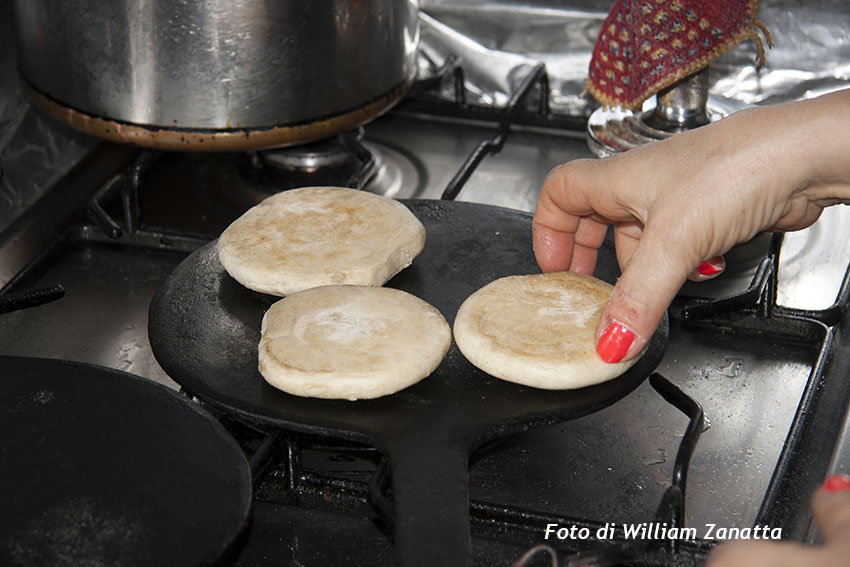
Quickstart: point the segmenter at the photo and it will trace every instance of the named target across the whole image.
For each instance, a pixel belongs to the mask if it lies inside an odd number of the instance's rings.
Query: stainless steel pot
[[[299,143],[327,137],[375,117],[399,99],[415,77],[415,53],[419,36],[417,0],[82,0],[15,0],[19,67],[34,102],[56,118],[76,128],[115,141],[165,149],[238,150]]]

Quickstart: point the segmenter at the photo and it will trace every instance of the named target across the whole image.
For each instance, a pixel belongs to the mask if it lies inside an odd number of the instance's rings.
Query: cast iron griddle
[[[467,480],[469,451],[489,439],[536,426],[575,418],[601,409],[629,393],[653,371],[663,355],[667,337],[667,319],[652,339],[644,358],[621,377],[599,385],[572,391],[538,390],[500,381],[471,366],[454,344],[437,370],[422,382],[393,396],[357,402],[303,398],[288,395],[268,385],[257,371],[257,352],[262,314],[277,298],[249,291],[227,275],[218,261],[215,241],[190,255],[166,280],[153,299],[150,309],[149,332],[154,355],[167,373],[193,395],[210,404],[260,422],[304,432],[328,434],[372,443],[387,455],[391,464],[395,543],[399,565],[461,565],[470,560]],[[495,279],[512,274],[539,273],[531,249],[531,216],[524,212],[465,202],[423,200],[404,202],[426,227],[428,240],[422,253],[387,285],[410,292],[437,307],[452,325],[458,307],[468,295]],[[601,249],[595,276],[613,283],[619,273],[612,248]]]
[[[0,520],[0,564],[7,566],[44,566],[65,567],[87,565],[150,567],[212,565],[225,551],[246,524],[251,502],[250,472],[242,451],[222,426],[197,405],[164,386],[116,371],[77,363],[32,358],[0,357],[0,486],[4,495]]]

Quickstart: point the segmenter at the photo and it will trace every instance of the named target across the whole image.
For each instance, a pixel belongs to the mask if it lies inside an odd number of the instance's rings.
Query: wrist
[[[800,182],[795,191],[811,202],[824,206],[840,203],[850,203],[850,113],[850,89],[832,93],[813,99],[795,103],[797,115],[794,122],[799,131],[796,137],[793,130],[788,131],[788,138],[793,142],[795,138],[798,146],[796,162],[801,171]]]

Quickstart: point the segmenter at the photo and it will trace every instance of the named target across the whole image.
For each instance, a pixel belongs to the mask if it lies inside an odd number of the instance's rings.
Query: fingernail
[[[827,478],[822,485],[824,490],[831,493],[834,492],[846,491],[850,490],[850,476],[842,474],[836,474]]]
[[[714,275],[721,272],[721,268],[709,262],[705,261],[698,265],[697,272],[704,276]]]
[[[623,325],[615,321],[611,321],[605,329],[597,343],[596,349],[598,354],[603,361],[607,363],[616,363],[623,359],[634,340],[635,336],[633,332]]]

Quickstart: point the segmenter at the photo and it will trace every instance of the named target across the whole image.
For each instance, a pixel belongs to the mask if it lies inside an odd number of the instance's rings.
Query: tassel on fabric
[[[756,71],[759,72],[765,65],[765,50],[764,45],[767,44],[768,48],[772,48],[774,46],[771,34],[761,21],[755,19],[753,30],[752,28],[750,38],[754,41],[757,50],[756,61]],[[764,41],[761,36],[759,35],[756,30],[760,31],[764,37]]]

